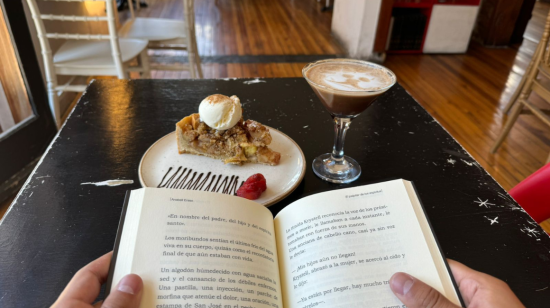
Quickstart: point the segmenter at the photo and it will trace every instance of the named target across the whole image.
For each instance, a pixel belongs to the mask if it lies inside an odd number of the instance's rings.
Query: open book
[[[206,192],[147,188],[131,191],[123,210],[107,290],[112,290],[124,275],[131,273],[139,274],[145,283],[141,307],[194,307],[198,308],[293,307],[405,307],[391,292],[388,281],[392,274],[398,271],[406,272],[429,284],[457,305],[461,306],[461,299],[411,181],[395,180],[381,183],[320,193],[303,198],[287,206],[274,219],[270,211],[257,203],[238,197]]]

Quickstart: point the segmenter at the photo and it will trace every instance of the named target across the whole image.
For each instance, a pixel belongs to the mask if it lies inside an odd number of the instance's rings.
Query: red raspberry
[[[251,200],[255,200],[259,198],[262,192],[253,184],[252,185],[248,184],[243,184],[237,191],[237,196],[238,196]]]
[[[261,196],[262,192],[266,190],[267,186],[266,185],[266,181],[265,177],[261,174],[254,174],[246,180],[244,184],[237,190],[237,195],[244,198],[251,200],[256,200]]]
[[[261,192],[265,191],[267,187],[266,184],[266,180],[264,176],[262,174],[258,173],[251,176],[246,180],[245,184],[248,183],[253,183],[258,186],[258,187],[261,191]]]

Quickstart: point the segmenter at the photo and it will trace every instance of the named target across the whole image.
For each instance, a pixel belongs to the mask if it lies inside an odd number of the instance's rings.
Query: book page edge
[[[116,286],[122,277],[128,274],[132,273],[132,264],[135,246],[137,239],[143,201],[145,193],[145,189],[131,190],[125,214],[124,221],[122,228],[121,237],[117,248],[117,255],[112,257],[117,259],[110,264],[114,264],[113,275],[110,288],[106,292],[111,292]]]

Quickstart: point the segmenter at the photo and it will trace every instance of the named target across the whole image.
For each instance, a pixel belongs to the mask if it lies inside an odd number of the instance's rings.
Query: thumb
[[[123,277],[120,281],[116,287],[104,301],[101,307],[106,308],[136,308],[140,306],[141,299],[142,295],[143,285],[142,279],[137,275],[133,274],[130,274]]]
[[[453,304],[441,294],[431,287],[419,280],[405,273],[399,272],[390,277],[390,286],[394,294],[409,308],[460,308]]]

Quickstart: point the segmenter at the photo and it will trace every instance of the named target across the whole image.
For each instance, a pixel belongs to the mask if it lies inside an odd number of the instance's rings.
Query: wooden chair
[[[170,19],[136,17],[133,6],[132,1],[128,2],[131,17],[121,28],[119,32],[120,37],[129,38],[145,39],[149,41],[148,49],[157,50],[165,49],[176,50],[187,50],[189,65],[155,65],[150,68],[160,70],[189,70],[191,78],[203,78],[200,58],[197,47],[195,31],[194,0],[183,0],[185,21],[174,20]]]
[[[541,110],[527,100],[533,90],[536,93],[545,100],[550,103],[550,89],[545,88],[536,77],[540,74],[550,80],[550,52],[548,49],[548,43],[550,35],[550,13],[546,20],[543,35],[536,50],[533,58],[523,78],[507,106],[505,112],[511,108],[511,112],[501,133],[492,148],[490,153],[495,153],[509,133],[514,124],[522,113],[532,114],[536,116],[546,124],[550,126],[550,117],[546,114],[549,110]],[[550,162],[550,155],[547,161]]]
[[[533,68],[535,59],[536,59],[538,54],[542,48],[542,44],[539,42],[531,60],[520,81],[516,89],[512,95],[508,103],[505,108],[504,107],[503,113],[508,114],[510,110],[518,100],[520,94],[524,87],[529,75]]]
[[[143,39],[119,39],[116,28],[113,0],[92,0],[106,2],[106,16],[79,16],[63,15],[41,14],[35,0],[26,0],[28,4],[38,35],[45,69],[50,108],[58,127],[61,127],[61,117],[59,103],[59,97],[64,91],[81,92],[85,91],[86,85],[70,85],[76,76],[116,76],[120,79],[127,79],[129,71],[137,71],[147,75],[149,71],[146,50],[148,41]],[[109,35],[97,34],[83,34],[47,33],[44,25],[43,20],[51,20],[71,22],[96,22],[107,21]],[[62,39],[66,40],[53,55],[48,39]],[[65,85],[58,85],[57,75],[71,75],[73,76]],[[138,56],[142,66],[129,68],[128,62],[136,58]],[[86,2],[86,0],[48,0],[52,1],[79,2]]]
[[[503,112],[507,114],[511,109],[517,101],[520,95],[533,68],[537,66],[534,62],[543,60],[546,65],[550,65],[550,53],[546,52],[546,50],[548,47],[548,43],[544,44],[541,42],[545,41],[548,42],[549,37],[550,33],[545,31],[539,42],[531,60],[521,80],[515,91],[511,97]],[[540,52],[544,53],[544,58],[537,58],[537,56]],[[547,17],[547,24],[550,17],[550,11]],[[525,37],[524,40],[528,40],[533,41]],[[535,79],[537,75],[535,72]]]

